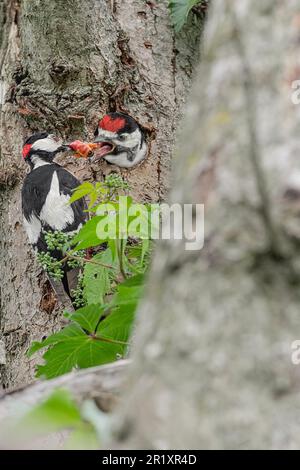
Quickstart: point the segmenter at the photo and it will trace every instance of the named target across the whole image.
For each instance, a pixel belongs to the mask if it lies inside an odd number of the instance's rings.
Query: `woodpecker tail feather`
[[[62,280],[56,280],[49,276],[48,275],[49,281],[57,297],[58,301],[62,304],[63,308],[69,312],[73,312],[74,311],[72,291],[75,290],[78,284],[78,279],[80,272],[80,268],[74,268],[70,270],[64,268],[64,274]]]
[[[62,304],[63,308],[69,312],[73,312],[74,310],[70,296],[68,294],[65,289],[63,281],[56,280],[49,276],[48,275],[49,281],[57,297],[58,301]]]
[[[65,289],[70,298],[72,299],[72,291],[76,289],[78,284],[78,280],[80,272],[80,268],[73,268],[73,269],[66,271],[65,271],[63,280]]]

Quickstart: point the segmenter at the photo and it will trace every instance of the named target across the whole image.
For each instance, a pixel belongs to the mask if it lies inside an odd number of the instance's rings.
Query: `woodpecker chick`
[[[137,165],[146,157],[147,147],[143,132],[137,122],[131,117],[123,113],[115,112],[105,115],[99,122],[96,130],[94,143],[98,144],[98,148],[94,149],[94,155],[91,161],[95,162],[103,158],[109,163],[125,168],[131,168]]]

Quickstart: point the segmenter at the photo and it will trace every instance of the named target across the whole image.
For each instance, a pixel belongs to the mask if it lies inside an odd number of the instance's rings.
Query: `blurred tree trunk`
[[[133,365],[123,408],[118,414],[122,418],[118,446],[124,448],[188,449],[203,448],[300,448],[300,438],[297,405],[300,387],[300,370],[291,361],[291,343],[300,336],[300,106],[292,103],[292,82],[300,77],[299,47],[300,35],[300,7],[297,1],[214,0],[207,25],[201,64],[192,92],[180,148],[174,163],[174,188],[171,194],[171,202],[205,203],[205,248],[199,252],[185,251],[183,242],[160,242],[155,256],[146,297],[140,309],[133,354]]]
[[[22,227],[20,200],[20,186],[25,173],[25,166],[21,161],[22,140],[36,130],[51,130],[67,139],[91,137],[98,120],[105,112],[119,110],[129,113],[144,126],[151,146],[149,158],[143,165],[123,175],[129,180],[136,198],[155,202],[164,197],[168,184],[168,175],[175,130],[181,106],[190,82],[194,62],[198,54],[198,43],[201,27],[195,16],[177,38],[170,24],[166,0],[158,2],[135,0],[0,0],[0,72],[1,125],[0,134],[1,149],[0,160],[0,277],[1,281],[0,328],[0,382],[5,389],[30,382],[33,376],[34,362],[26,359],[25,352],[32,340],[39,339],[61,326],[60,309],[44,275],[33,257]],[[100,180],[107,169],[105,163],[88,167],[84,162],[76,163],[71,159],[63,163],[81,179]]]

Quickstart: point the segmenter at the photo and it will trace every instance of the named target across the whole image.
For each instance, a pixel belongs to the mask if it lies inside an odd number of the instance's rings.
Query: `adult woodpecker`
[[[146,157],[147,151],[147,145],[142,130],[136,121],[131,117],[125,114],[117,112],[113,112],[105,115],[99,122],[96,130],[94,143],[98,143],[98,148],[94,149],[94,155],[91,161],[96,162],[102,157],[109,163],[125,168],[131,168],[137,165]]]
[[[41,132],[33,135],[25,141],[23,148],[23,159],[28,163],[30,170],[24,181],[22,191],[22,206],[24,225],[30,244],[39,252],[49,252],[45,239],[45,232],[59,231],[71,234],[79,230],[87,218],[86,206],[85,201],[81,199],[71,204],[67,204],[74,189],[80,185],[79,181],[70,173],[53,161],[56,155],[63,151],[69,150],[68,146],[63,145],[61,140],[46,132]],[[76,287],[78,270],[71,270],[64,266],[64,276],[62,280],[64,290],[69,296],[72,289]],[[61,286],[51,278],[51,282],[59,297],[62,292]],[[61,259],[62,253],[56,250],[50,254],[57,259]]]

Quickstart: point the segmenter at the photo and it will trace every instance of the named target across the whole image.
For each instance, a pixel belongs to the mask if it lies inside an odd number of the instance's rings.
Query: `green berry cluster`
[[[63,251],[66,245],[70,240],[72,235],[58,231],[53,231],[55,232],[45,232],[44,236],[45,238],[46,243],[49,250],[59,250]]]
[[[84,288],[83,283],[84,277],[82,273],[80,273],[78,277],[78,281],[76,289],[71,289],[72,302],[75,307],[78,308],[84,307],[86,305],[86,301],[84,295]]]
[[[121,176],[116,173],[112,173],[108,175],[105,180],[105,184],[108,188],[116,190],[119,189],[125,190],[129,190],[131,188],[130,187],[127,181],[123,180]]]
[[[76,259],[72,259],[71,256],[67,261],[68,267],[73,268],[82,267],[84,264],[84,259],[86,254],[84,250],[80,250],[76,252]]]
[[[63,272],[61,263],[50,255],[49,253],[45,252],[41,252],[37,254],[37,258],[39,262],[42,266],[45,271],[47,271],[50,276],[57,280],[61,280],[62,279],[64,274]]]

